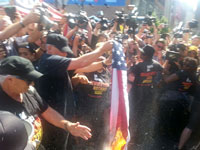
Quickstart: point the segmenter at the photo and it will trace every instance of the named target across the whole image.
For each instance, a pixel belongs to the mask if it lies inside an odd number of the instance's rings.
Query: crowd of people
[[[0,147],[7,150],[22,149],[28,150],[33,149],[46,150],[103,150],[107,146],[109,139],[109,119],[111,84],[112,54],[113,42],[114,39],[122,44],[124,53],[126,57],[128,84],[127,91],[129,95],[130,122],[129,126],[131,138],[127,149],[133,150],[188,150],[192,148],[199,148],[198,128],[200,123],[200,117],[199,84],[200,81],[198,69],[199,64],[200,36],[189,31],[193,30],[189,27],[188,32],[184,32],[178,36],[172,33],[159,34],[159,31],[165,26],[162,24],[156,26],[153,20],[144,20],[136,27],[135,22],[128,23],[123,20],[123,17],[116,16],[111,26],[107,24],[102,17],[96,22],[83,11],[80,12],[78,17],[73,17],[68,13],[64,13],[60,21],[52,23],[45,19],[37,5],[30,13],[23,17],[16,11],[14,19],[5,14],[0,15],[0,120],[1,124],[0,137]],[[6,138],[7,135],[12,137],[18,135],[18,132],[23,133],[19,137],[21,139]],[[21,130],[27,130],[23,132]]]

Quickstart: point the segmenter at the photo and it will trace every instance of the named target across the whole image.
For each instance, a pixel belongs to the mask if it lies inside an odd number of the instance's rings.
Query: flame
[[[126,143],[126,141],[122,134],[122,132],[120,128],[118,128],[116,134],[114,138],[114,140],[111,145],[111,150],[123,150],[123,148]]]

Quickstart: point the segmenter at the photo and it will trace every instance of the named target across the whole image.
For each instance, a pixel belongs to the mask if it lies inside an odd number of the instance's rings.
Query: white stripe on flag
[[[127,88],[127,71],[123,70],[121,71],[122,73],[122,77],[123,81],[122,79],[123,84],[122,82],[123,86],[123,92],[124,96],[125,106],[126,110],[125,108],[127,120],[128,129],[127,127],[128,137],[127,135],[125,150],[129,149],[128,148],[128,144],[130,140],[129,124],[129,102]]]
[[[18,6],[16,6],[16,9],[20,12],[25,13],[23,14],[28,14],[30,11],[30,9],[26,9],[22,7]]]
[[[113,139],[113,136],[114,138],[116,132],[117,118],[116,116],[118,116],[118,111],[119,103],[118,98],[119,100],[118,88],[119,90],[118,86],[118,82],[113,82],[113,81],[117,81],[118,80],[117,73],[117,69],[115,68],[113,68],[112,81],[112,86],[111,104],[110,119],[110,127],[111,139]]]

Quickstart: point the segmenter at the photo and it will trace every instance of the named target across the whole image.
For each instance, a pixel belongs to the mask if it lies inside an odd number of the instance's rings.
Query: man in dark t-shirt
[[[70,118],[73,116],[74,108],[74,103],[72,91],[71,82],[68,73],[69,70],[74,70],[85,67],[89,65],[93,62],[100,56],[107,51],[112,49],[112,42],[108,41],[98,48],[92,52],[81,56],[77,58],[67,58],[68,52],[71,51],[68,45],[68,41],[63,35],[57,34],[52,33],[47,36],[47,54],[43,54],[40,58],[35,65],[36,70],[44,74],[40,79],[37,84],[37,89],[42,98],[46,100],[49,105],[59,112],[66,118]],[[55,147],[55,149],[62,149],[60,146],[64,146],[63,149],[65,149],[65,143],[67,136],[61,133],[53,127],[49,126],[46,122],[45,124],[47,131],[47,135],[44,136],[44,139],[52,139],[52,141],[57,140],[56,145],[52,145],[51,142],[47,142],[44,140],[46,146],[50,148]]]
[[[73,90],[69,87],[71,86],[71,82],[68,75],[68,71],[71,70],[77,70],[77,69],[85,67],[89,65],[93,62],[100,56],[107,51],[111,50],[112,48],[112,42],[109,41],[105,43],[101,46],[92,52],[81,56],[82,57],[74,58],[67,58],[68,56],[68,52],[70,52],[71,51],[68,45],[68,40],[63,36],[59,34],[56,34],[52,33],[47,36],[47,54],[43,54],[40,58],[35,65],[36,70],[37,70],[45,75],[39,80],[39,81],[37,85],[37,89],[39,93],[48,103],[51,106],[65,116],[70,114],[66,114],[64,110],[69,108],[71,107],[64,107],[66,101],[70,100],[70,90]],[[61,108],[56,106],[60,104]]]
[[[10,97],[0,88],[0,95],[1,99],[0,104],[0,110],[8,111],[14,114],[18,117],[26,122],[27,125],[31,127],[28,132],[31,139],[31,141],[30,141],[34,146],[38,147],[42,139],[42,135],[43,133],[42,129],[41,120],[39,114],[41,114],[45,111],[47,110],[48,106],[40,97],[34,89],[33,87],[30,87],[28,91],[27,92],[23,94],[23,102],[21,103],[14,100]],[[33,133],[34,131],[34,135]]]
[[[146,143],[150,142],[151,136],[150,132],[152,132],[153,127],[152,125],[154,109],[155,105],[154,106],[156,90],[156,86],[159,82],[161,80],[162,72],[162,67],[159,63],[152,59],[154,52],[155,51],[153,47],[149,45],[146,45],[141,51],[141,57],[143,61],[130,68],[129,74],[133,74],[134,78],[135,78],[133,82],[132,83],[132,88],[130,92],[129,91],[130,111],[130,117],[132,117],[133,123],[130,128],[132,128],[134,133],[131,134],[135,136],[133,139],[135,144],[138,144],[142,146],[149,145]]]
[[[158,128],[158,135],[157,135],[160,140],[158,145],[160,148],[164,147],[168,149],[172,148],[177,142],[179,138],[184,127],[188,124],[188,128],[186,129],[186,133],[182,134],[179,147],[183,148],[183,146],[189,137],[188,133],[192,131],[194,126],[196,126],[199,122],[194,119],[199,119],[198,113],[199,103],[197,100],[199,96],[198,97],[198,92],[199,88],[197,85],[196,68],[197,70],[197,61],[190,57],[185,57],[183,61],[183,69],[163,78],[165,83],[170,84],[164,91],[159,99]],[[189,124],[188,122],[189,114],[190,115]],[[191,108],[191,114],[189,111]]]
[[[77,121],[77,123],[73,123],[64,119],[64,117],[62,116],[41,99],[35,89],[31,86],[35,80],[39,79],[42,75],[41,73],[37,72],[34,68],[32,64],[29,60],[16,56],[10,56],[1,61],[0,68],[0,110],[8,111],[13,113],[24,121],[30,129],[26,130],[29,132],[29,140],[36,148],[40,143],[42,135],[42,131],[40,117],[42,117],[50,123],[59,128],[69,131],[72,135],[81,137],[87,140],[90,136],[91,138],[90,129],[85,126],[81,126]]]
[[[65,111],[64,113],[65,105],[64,103],[68,98],[70,101],[69,96],[69,92],[71,92],[67,89],[69,84],[68,73],[66,69],[68,67],[71,60],[68,58],[57,56],[55,55],[43,54],[35,67],[38,71],[44,74],[39,80],[38,86],[36,86],[38,91],[42,97],[46,100],[49,105],[55,109],[60,113],[66,117],[67,114],[69,117],[69,109],[68,111],[68,115]],[[68,109],[73,108],[73,104],[72,106],[67,107]]]
[[[80,147],[84,150],[88,149],[89,146],[92,149],[98,150],[102,150],[105,143],[108,137],[107,132],[108,134],[108,128],[107,130],[108,123],[107,119],[109,115],[110,102],[109,97],[110,99],[110,74],[108,70],[105,68],[99,70],[94,72],[86,73],[80,76],[84,76],[86,77],[88,82],[83,82],[79,81],[74,87],[74,92],[76,96],[77,106],[77,119],[81,121],[85,124],[89,126],[94,132],[93,133],[93,138],[90,140],[86,142],[82,140],[77,139],[76,146],[73,147],[74,150],[76,149],[78,150],[81,148]],[[77,76],[77,79],[79,75],[78,75],[74,77],[76,78]]]

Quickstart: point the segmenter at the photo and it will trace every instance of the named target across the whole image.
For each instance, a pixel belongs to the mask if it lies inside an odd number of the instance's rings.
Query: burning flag
[[[129,126],[129,106],[127,88],[127,71],[125,57],[122,46],[119,42],[114,42],[112,53],[113,60],[112,61],[112,90],[111,101],[110,122],[110,144],[111,150],[126,150],[130,137],[128,128]]]

